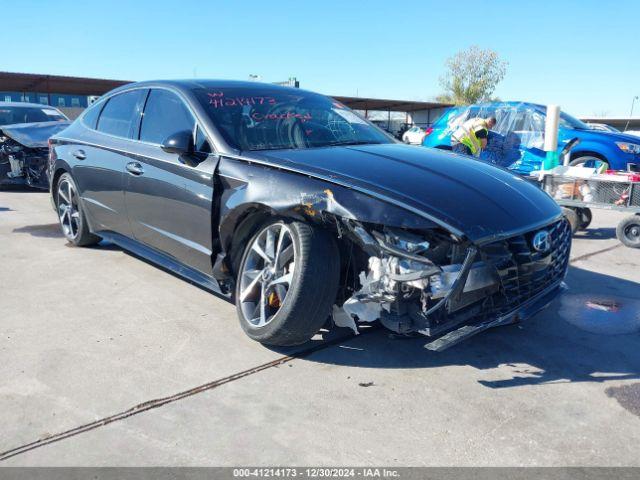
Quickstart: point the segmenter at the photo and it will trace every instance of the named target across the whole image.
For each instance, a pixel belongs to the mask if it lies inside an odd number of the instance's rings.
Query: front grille
[[[563,218],[549,226],[486,245],[481,248],[481,254],[484,260],[490,263],[495,267],[501,283],[500,291],[492,297],[493,311],[497,313],[505,313],[517,307],[563,278],[568,264],[571,242],[571,229],[567,220]],[[533,247],[533,237],[542,230],[549,231],[551,247],[545,252],[536,251]]]

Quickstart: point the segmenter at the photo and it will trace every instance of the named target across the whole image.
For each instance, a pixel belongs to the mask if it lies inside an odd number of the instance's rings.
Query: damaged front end
[[[5,184],[26,185],[38,188],[47,188],[48,184],[46,176],[46,171],[48,156],[48,147],[39,147],[31,148],[23,145],[14,140],[10,137],[0,134],[0,184]]]
[[[342,304],[334,307],[333,318],[336,325],[350,327],[357,333],[356,319],[362,322],[378,320],[387,328],[399,334],[419,333],[434,339],[425,346],[433,350],[442,350],[471,335],[490,327],[510,323],[532,315],[548,304],[560,288],[567,269],[571,235],[565,220],[559,220],[546,227],[551,239],[547,251],[535,251],[531,241],[538,230],[485,244],[478,245],[437,228],[424,232],[362,224],[354,221],[345,222],[352,239],[360,245],[363,255],[360,264],[363,269],[355,276],[354,287]]]
[[[25,185],[37,188],[48,189],[47,169],[49,152],[48,143],[49,138],[69,126],[70,122],[66,121],[49,121],[43,122],[24,123],[12,125],[5,125],[0,128],[0,185]]]
[[[570,244],[570,228],[551,199],[547,210],[537,207],[535,216],[523,207],[518,221],[497,220],[483,212],[482,223],[472,224],[469,213],[453,202],[448,211],[445,204],[432,211],[407,204],[404,197],[395,199],[385,192],[355,188],[315,178],[260,164],[262,157],[249,164],[230,158],[222,158],[218,168],[221,195],[215,215],[220,219],[219,241],[215,248],[214,277],[228,292],[233,290],[233,279],[244,247],[256,225],[273,216],[305,221],[331,231],[337,240],[341,259],[341,278],[332,316],[335,325],[358,331],[357,322],[380,321],[384,326],[400,335],[421,334],[430,338],[427,348],[440,351],[483,329],[529,317],[548,304],[558,292],[567,269]],[[543,250],[534,249],[534,237],[543,233],[547,234]],[[495,212],[494,217],[506,216],[502,209]]]

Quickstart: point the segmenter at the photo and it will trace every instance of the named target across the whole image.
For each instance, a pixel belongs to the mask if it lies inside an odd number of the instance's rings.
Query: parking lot
[[[238,323],[234,306],[109,244],[87,249],[69,247],[60,232],[46,192],[0,191],[0,424],[0,457],[5,465],[308,465],[581,465],[640,465],[640,250],[627,249],[616,240],[614,228],[622,214],[596,211],[592,229],[575,237],[567,292],[546,310],[527,323],[490,330],[439,354],[425,349],[422,338],[399,339],[380,328],[369,328],[356,338],[342,328],[295,350],[270,350],[246,338]]]

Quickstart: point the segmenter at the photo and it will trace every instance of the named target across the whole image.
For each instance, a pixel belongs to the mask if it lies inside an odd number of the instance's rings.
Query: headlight
[[[616,144],[620,149],[621,150],[626,153],[636,154],[640,154],[640,145],[631,143],[623,142],[615,142]]]
[[[383,236],[377,232],[373,233],[377,240],[381,245],[404,251],[408,253],[416,255],[424,252],[429,249],[430,243],[425,239],[417,235],[408,232],[390,228],[386,228]]]

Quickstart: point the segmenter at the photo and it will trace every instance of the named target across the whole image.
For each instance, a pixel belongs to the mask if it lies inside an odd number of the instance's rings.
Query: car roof
[[[210,79],[186,79],[184,80],[158,80],[144,81],[126,84],[113,90],[109,93],[115,93],[122,90],[127,90],[133,87],[146,87],[151,88],[161,86],[166,86],[173,87],[180,90],[189,91],[200,88],[208,89],[221,88],[257,88],[266,89],[283,92],[316,94],[318,93],[296,88],[277,85],[276,84],[248,81]]]
[[[487,102],[469,105],[454,107],[459,109],[473,107],[486,108],[491,107],[495,108],[504,107],[515,107],[519,106],[528,107],[532,107],[540,109],[546,109],[546,106],[544,105],[529,102],[515,101],[501,101],[497,102]]]
[[[0,108],[3,107],[24,107],[45,108],[49,108],[57,111],[58,109],[52,106],[44,104],[37,103],[19,102],[0,102]]]

